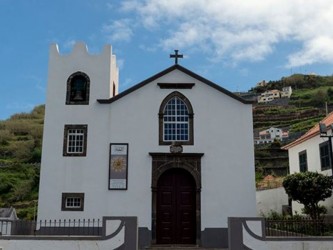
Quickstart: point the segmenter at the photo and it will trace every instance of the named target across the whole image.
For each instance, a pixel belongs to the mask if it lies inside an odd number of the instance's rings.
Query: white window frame
[[[73,128],[75,129],[68,129],[67,136],[67,153],[80,154],[82,154],[84,151],[84,129],[77,129]]]
[[[169,100],[166,104],[164,109],[163,126],[163,141],[167,142],[180,141],[189,141],[190,134],[189,131],[189,115],[188,108],[185,102],[178,97],[179,96],[175,96]],[[166,130],[170,130],[170,133],[166,134]],[[166,128],[167,125],[170,125],[170,128]],[[169,139],[165,137],[171,137]]]
[[[88,126],[86,125],[65,125],[64,130],[64,141],[63,152],[63,156],[86,156],[87,148],[87,134]]]
[[[83,211],[84,209],[84,193],[62,193],[62,211]]]
[[[65,202],[65,207],[68,208],[80,208],[82,205],[82,199],[79,197],[66,197]]]

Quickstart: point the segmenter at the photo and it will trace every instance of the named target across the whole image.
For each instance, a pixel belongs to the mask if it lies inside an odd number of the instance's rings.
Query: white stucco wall
[[[120,235],[112,239],[100,241],[92,240],[39,240],[33,239],[21,240],[9,239],[11,240],[0,239],[0,250],[60,250],[111,250],[116,249],[121,246],[124,242],[123,238],[123,232],[119,234]]]
[[[227,227],[227,216],[252,216],[256,215],[254,172],[254,158],[252,124],[252,105],[246,105],[178,70],[171,72],[110,104],[99,104],[96,99],[108,98],[110,77],[110,73],[104,64],[110,63],[110,56],[90,56],[83,53],[66,62],[66,56],[59,60],[58,55],[53,56],[51,52],[49,82],[46,109],[38,216],[38,219],[100,218],[104,216],[138,216],[139,227],[151,228],[151,174],[152,164],[149,152],[169,152],[169,146],[158,146],[158,113],[162,100],[174,90],[158,88],[157,82],[196,83],[192,89],[184,89],[178,90],[187,97],[193,106],[194,114],[194,146],[183,146],[185,153],[204,153],[201,164],[202,172],[201,207],[201,228]],[[109,143],[129,143],[128,174],[128,191],[108,191]],[[88,124],[87,157],[62,157],[64,124]],[[67,76],[78,70],[85,72],[91,79],[89,105],[65,105]],[[62,192],[85,192],[84,212],[69,212],[61,211],[61,196]]]
[[[328,176],[332,175],[332,171],[330,170],[321,171],[320,154],[319,144],[323,143],[323,142],[327,141],[327,138],[322,138],[318,135],[309,139],[293,147],[288,150],[289,160],[290,174],[295,173],[300,171],[299,166],[299,153],[306,150],[307,156],[307,161],[308,171],[318,172]],[[329,214],[333,214],[333,197],[331,197],[320,204],[324,205],[327,209]],[[304,206],[296,202],[292,202],[292,208],[294,212],[298,212],[300,215],[302,207]]]
[[[268,239],[265,241],[254,238],[243,226],[242,229],[243,239],[243,243],[246,247],[250,249],[261,250],[273,249],[296,250],[313,250],[318,249],[333,250],[332,239],[327,239],[326,242],[324,238],[319,241],[302,241],[301,239],[297,240],[292,240],[287,237],[279,237],[281,238],[275,241],[269,240]],[[250,231],[256,235],[260,237],[262,236],[262,226],[261,221],[248,221],[246,223]],[[231,247],[230,250],[239,250]]]
[[[307,154],[308,171],[316,171],[329,175],[331,174],[331,170],[329,170],[321,171],[320,154],[319,148],[319,144],[323,143],[323,142],[327,141],[327,138],[322,138],[318,135],[305,141],[293,147],[288,150],[289,157],[290,173],[291,173],[299,172],[299,153],[305,150],[306,150]]]
[[[273,211],[278,212],[276,213],[282,214],[282,206],[284,205],[288,205],[288,196],[285,191],[286,190],[282,187],[278,188],[265,190],[262,190],[256,191],[257,213],[258,217],[263,215],[267,216],[268,215]]]
[[[135,221],[133,218],[107,218],[103,226],[105,230],[101,236],[72,236],[56,235],[58,236],[46,235],[42,236],[36,235],[17,235],[11,236],[9,227],[0,237],[0,250],[46,250],[44,249],[53,250],[107,250],[116,249],[125,244],[128,247],[137,245],[137,235],[130,234],[137,230],[136,225],[132,224],[129,220]],[[121,219],[128,219],[128,223],[121,224]]]

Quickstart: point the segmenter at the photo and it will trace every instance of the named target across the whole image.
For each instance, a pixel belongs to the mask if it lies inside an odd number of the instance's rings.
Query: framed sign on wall
[[[110,152],[109,175],[109,190],[127,190],[128,182],[128,143],[111,143],[110,146]]]

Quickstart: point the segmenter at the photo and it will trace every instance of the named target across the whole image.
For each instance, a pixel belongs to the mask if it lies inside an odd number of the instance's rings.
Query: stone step
[[[190,246],[184,245],[179,246],[175,245],[160,245],[156,246],[152,246],[147,248],[141,249],[139,250],[229,250],[225,248],[224,249],[220,248],[206,248],[197,246],[189,245]]]
[[[225,248],[221,249],[223,248],[210,248],[194,247],[152,247],[154,248],[150,248],[140,249],[141,250],[229,250]]]

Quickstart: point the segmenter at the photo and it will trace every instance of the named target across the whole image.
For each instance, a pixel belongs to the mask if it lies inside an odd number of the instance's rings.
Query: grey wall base
[[[151,246],[152,236],[151,238],[152,232],[146,227],[139,227],[138,230],[138,236],[139,238],[138,243],[139,249],[143,249],[147,248]]]
[[[205,228],[201,233],[201,245],[202,247],[213,248],[228,248],[228,228]]]
[[[201,242],[200,246],[210,248],[228,248],[228,229],[226,228],[205,228],[201,233]],[[147,248],[151,246],[151,244],[152,236],[151,238],[152,233],[148,228],[144,227],[139,227],[138,231],[139,239],[139,249],[143,249]]]

